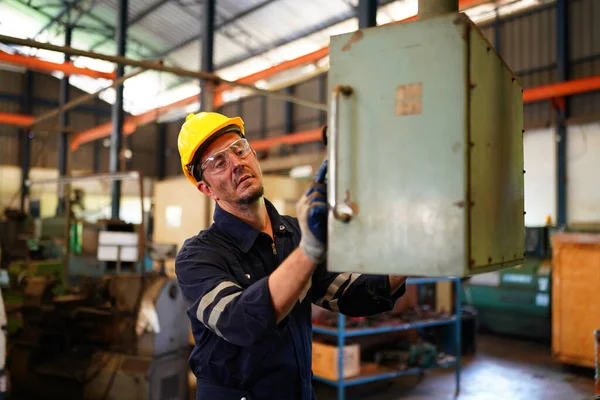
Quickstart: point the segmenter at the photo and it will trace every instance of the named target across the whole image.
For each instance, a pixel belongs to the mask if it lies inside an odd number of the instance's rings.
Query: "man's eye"
[[[223,167],[225,163],[224,159],[220,158],[214,161],[214,166],[215,168],[219,168]]]

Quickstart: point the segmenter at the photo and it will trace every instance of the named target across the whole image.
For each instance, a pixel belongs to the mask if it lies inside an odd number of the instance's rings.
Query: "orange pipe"
[[[4,113],[0,112],[0,124],[12,125],[21,126],[28,126],[34,121],[34,117],[30,115],[16,114]]]
[[[112,128],[112,122],[108,122],[103,124],[87,130],[85,132],[86,135],[85,140],[82,140],[81,134],[76,135],[71,141],[70,147],[74,151],[78,149],[80,145],[85,143],[91,141],[103,138],[111,134]],[[126,136],[134,133],[137,128],[137,125],[134,120],[134,117],[128,117],[125,121],[123,127],[123,134]]]
[[[541,86],[524,90],[523,95],[523,102],[526,103],[534,102],[542,100],[548,100],[596,90],[600,90],[600,76],[571,80],[564,82]]]
[[[270,138],[251,141],[252,149],[258,151],[266,150],[277,145],[288,144],[288,145],[299,144],[318,141],[322,140],[322,132],[321,128],[305,131],[282,135]]]
[[[26,56],[18,54],[11,54],[3,52],[0,52],[0,62],[8,63],[25,67],[28,69],[44,72],[50,72],[59,71],[64,73],[67,75],[80,75],[89,76],[95,78],[102,78],[112,80],[116,79],[116,75],[113,71],[111,73],[92,70],[92,69],[77,67],[70,63],[56,63],[39,59],[35,57]]]
[[[171,104],[154,109],[140,115],[128,117],[125,122],[123,130],[124,135],[128,135],[134,133],[138,126],[142,126],[155,121],[163,114],[171,108],[183,107],[199,100],[199,96],[196,95],[183,99]],[[112,131],[112,122],[108,122],[87,130],[78,134],[74,135],[70,143],[71,150],[75,151],[82,144],[108,136]]]
[[[236,82],[251,84],[263,79],[268,78],[278,73],[315,62],[327,56],[329,51],[329,47],[325,47],[318,50],[296,58],[291,60],[286,61],[266,69],[244,77],[237,80]],[[233,88],[230,84],[221,84],[216,87],[214,96],[213,105],[215,109],[219,107],[223,104],[222,93]]]

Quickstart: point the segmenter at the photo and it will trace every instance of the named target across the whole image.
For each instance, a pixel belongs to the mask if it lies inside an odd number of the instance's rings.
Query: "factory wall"
[[[153,124],[138,128],[136,134],[124,138],[123,148],[134,149],[134,156],[130,160],[122,159],[122,170],[138,170],[147,176],[157,176],[156,161],[157,125]],[[31,168],[58,168],[58,116],[45,122],[32,131]],[[92,172],[97,162],[99,172],[109,172],[109,138],[82,145],[76,152],[69,152],[69,165],[72,170]],[[33,94],[32,115],[40,115],[59,106],[60,80],[52,75],[33,72]],[[23,99],[25,75],[22,71],[0,70],[0,112],[22,114],[21,105]],[[69,112],[69,125],[78,132],[109,121],[111,117],[111,105],[97,99],[77,107]],[[26,133],[16,126],[0,125],[0,165],[20,165],[21,149]],[[86,94],[76,88],[70,87],[70,100]],[[97,155],[94,147],[98,147]]]
[[[568,126],[567,159],[567,214],[569,223],[593,223],[600,222],[600,187],[597,183],[598,179],[597,175],[600,170],[600,122]],[[556,166],[556,144],[554,128],[545,128],[526,132],[524,136],[525,170],[525,208],[526,212],[525,221],[528,226],[544,225],[546,216],[550,216],[552,221],[556,221],[556,196],[557,184],[555,176]]]
[[[31,166],[42,168],[56,168],[58,161],[58,132],[55,128],[58,124],[58,116],[43,123],[43,127],[34,130],[32,136]],[[0,112],[23,114],[21,104],[24,98],[24,89],[25,73],[8,70],[0,70]],[[32,85],[33,89],[32,115],[40,115],[58,107],[60,84],[60,80],[53,76],[34,72]],[[84,129],[108,121],[110,117],[110,105],[100,101],[92,101],[76,108],[69,113],[69,125],[77,129]],[[25,134],[18,126],[0,125],[0,165],[19,165],[21,144]],[[81,147],[79,151],[70,154],[70,164],[73,169],[92,170],[94,161],[93,142]],[[71,86],[70,93],[71,99],[77,98],[85,93]]]

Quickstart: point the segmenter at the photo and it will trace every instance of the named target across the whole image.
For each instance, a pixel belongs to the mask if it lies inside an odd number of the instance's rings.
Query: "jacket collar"
[[[215,225],[233,240],[236,244],[244,253],[248,252],[261,232],[232,214],[226,211],[216,204],[213,217]],[[290,225],[281,216],[272,203],[265,198],[264,200],[271,223],[274,235],[281,236],[291,234]]]

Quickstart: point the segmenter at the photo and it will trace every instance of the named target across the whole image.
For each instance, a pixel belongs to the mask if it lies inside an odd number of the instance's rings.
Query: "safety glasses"
[[[227,147],[212,154],[205,159],[200,166],[200,170],[203,174],[205,172],[212,173],[218,173],[224,171],[229,167],[231,158],[229,152],[239,159],[245,159],[251,152],[251,148],[247,140],[243,138],[237,140]]]

